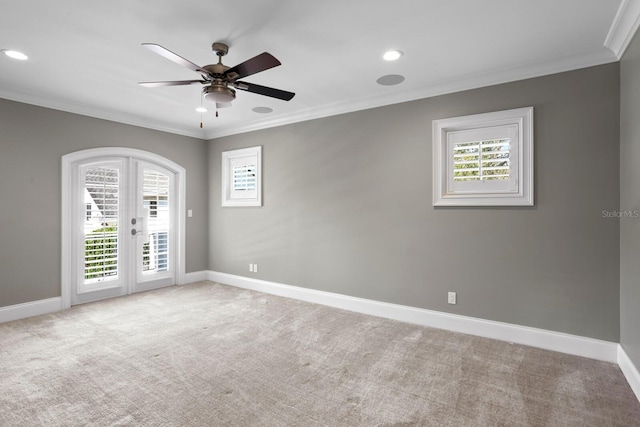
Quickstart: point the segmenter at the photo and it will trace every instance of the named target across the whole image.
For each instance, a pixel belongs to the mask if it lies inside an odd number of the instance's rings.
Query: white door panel
[[[71,163],[71,198],[70,221],[73,234],[71,241],[71,304],[78,304],[176,284],[178,267],[181,259],[178,254],[178,237],[179,199],[176,172],[157,164],[132,157],[105,156]]]
[[[132,230],[136,230],[135,258],[136,268],[136,291],[150,289],[169,285],[175,283],[174,276],[175,264],[171,256],[175,251],[175,238],[174,234],[176,213],[175,208],[175,178],[172,172],[160,166],[141,161],[137,163],[136,213],[137,228],[132,225]]]

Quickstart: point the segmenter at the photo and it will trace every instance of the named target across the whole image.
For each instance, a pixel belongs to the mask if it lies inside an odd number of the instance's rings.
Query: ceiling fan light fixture
[[[229,103],[235,99],[235,90],[232,89],[223,85],[216,85],[214,84],[203,88],[203,94],[205,99],[217,103]]]
[[[21,52],[13,50],[4,50],[3,48],[2,52],[7,56],[14,59],[19,60],[27,60],[28,56]]]
[[[398,60],[402,55],[403,57],[403,52],[398,50],[389,50],[383,54],[383,59],[387,61],[393,61]]]

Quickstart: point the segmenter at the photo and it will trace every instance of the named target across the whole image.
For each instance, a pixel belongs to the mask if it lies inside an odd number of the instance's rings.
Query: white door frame
[[[61,241],[62,245],[61,260],[61,307],[65,309],[71,307],[71,298],[73,278],[76,273],[73,270],[73,251],[74,243],[78,236],[78,229],[73,222],[72,206],[73,195],[76,190],[73,181],[73,169],[76,163],[91,160],[97,160],[103,157],[122,157],[157,164],[175,173],[176,187],[178,195],[177,205],[177,226],[178,224],[176,247],[176,284],[181,285],[185,283],[185,247],[186,225],[185,215],[186,201],[186,172],[184,168],[171,160],[156,154],[141,150],[124,147],[106,147],[82,150],[62,156],[62,230]]]

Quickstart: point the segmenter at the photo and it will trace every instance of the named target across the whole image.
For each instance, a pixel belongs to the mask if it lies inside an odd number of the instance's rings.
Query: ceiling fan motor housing
[[[230,102],[234,100],[236,95],[234,90],[222,84],[213,84],[203,88],[203,94],[205,99],[217,103],[226,103]]]
[[[223,56],[227,54],[229,49],[229,47],[226,43],[216,42],[212,44],[212,49],[214,53],[219,56]]]

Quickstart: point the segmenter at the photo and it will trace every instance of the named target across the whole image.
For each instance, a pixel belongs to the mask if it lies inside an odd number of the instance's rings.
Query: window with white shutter
[[[521,205],[533,205],[533,107],[519,109],[439,120],[433,121],[434,206]]]
[[[501,138],[503,139],[484,140],[455,143],[452,148],[453,166],[453,180],[459,182],[469,181],[498,180],[508,180],[511,174],[510,159],[510,138]]]
[[[261,146],[222,152],[222,206],[261,206]]]
[[[249,164],[242,164],[247,162],[243,162],[233,167],[233,192],[244,191],[256,191],[257,179],[256,173],[257,169],[255,164],[251,164],[253,162],[248,162]]]

